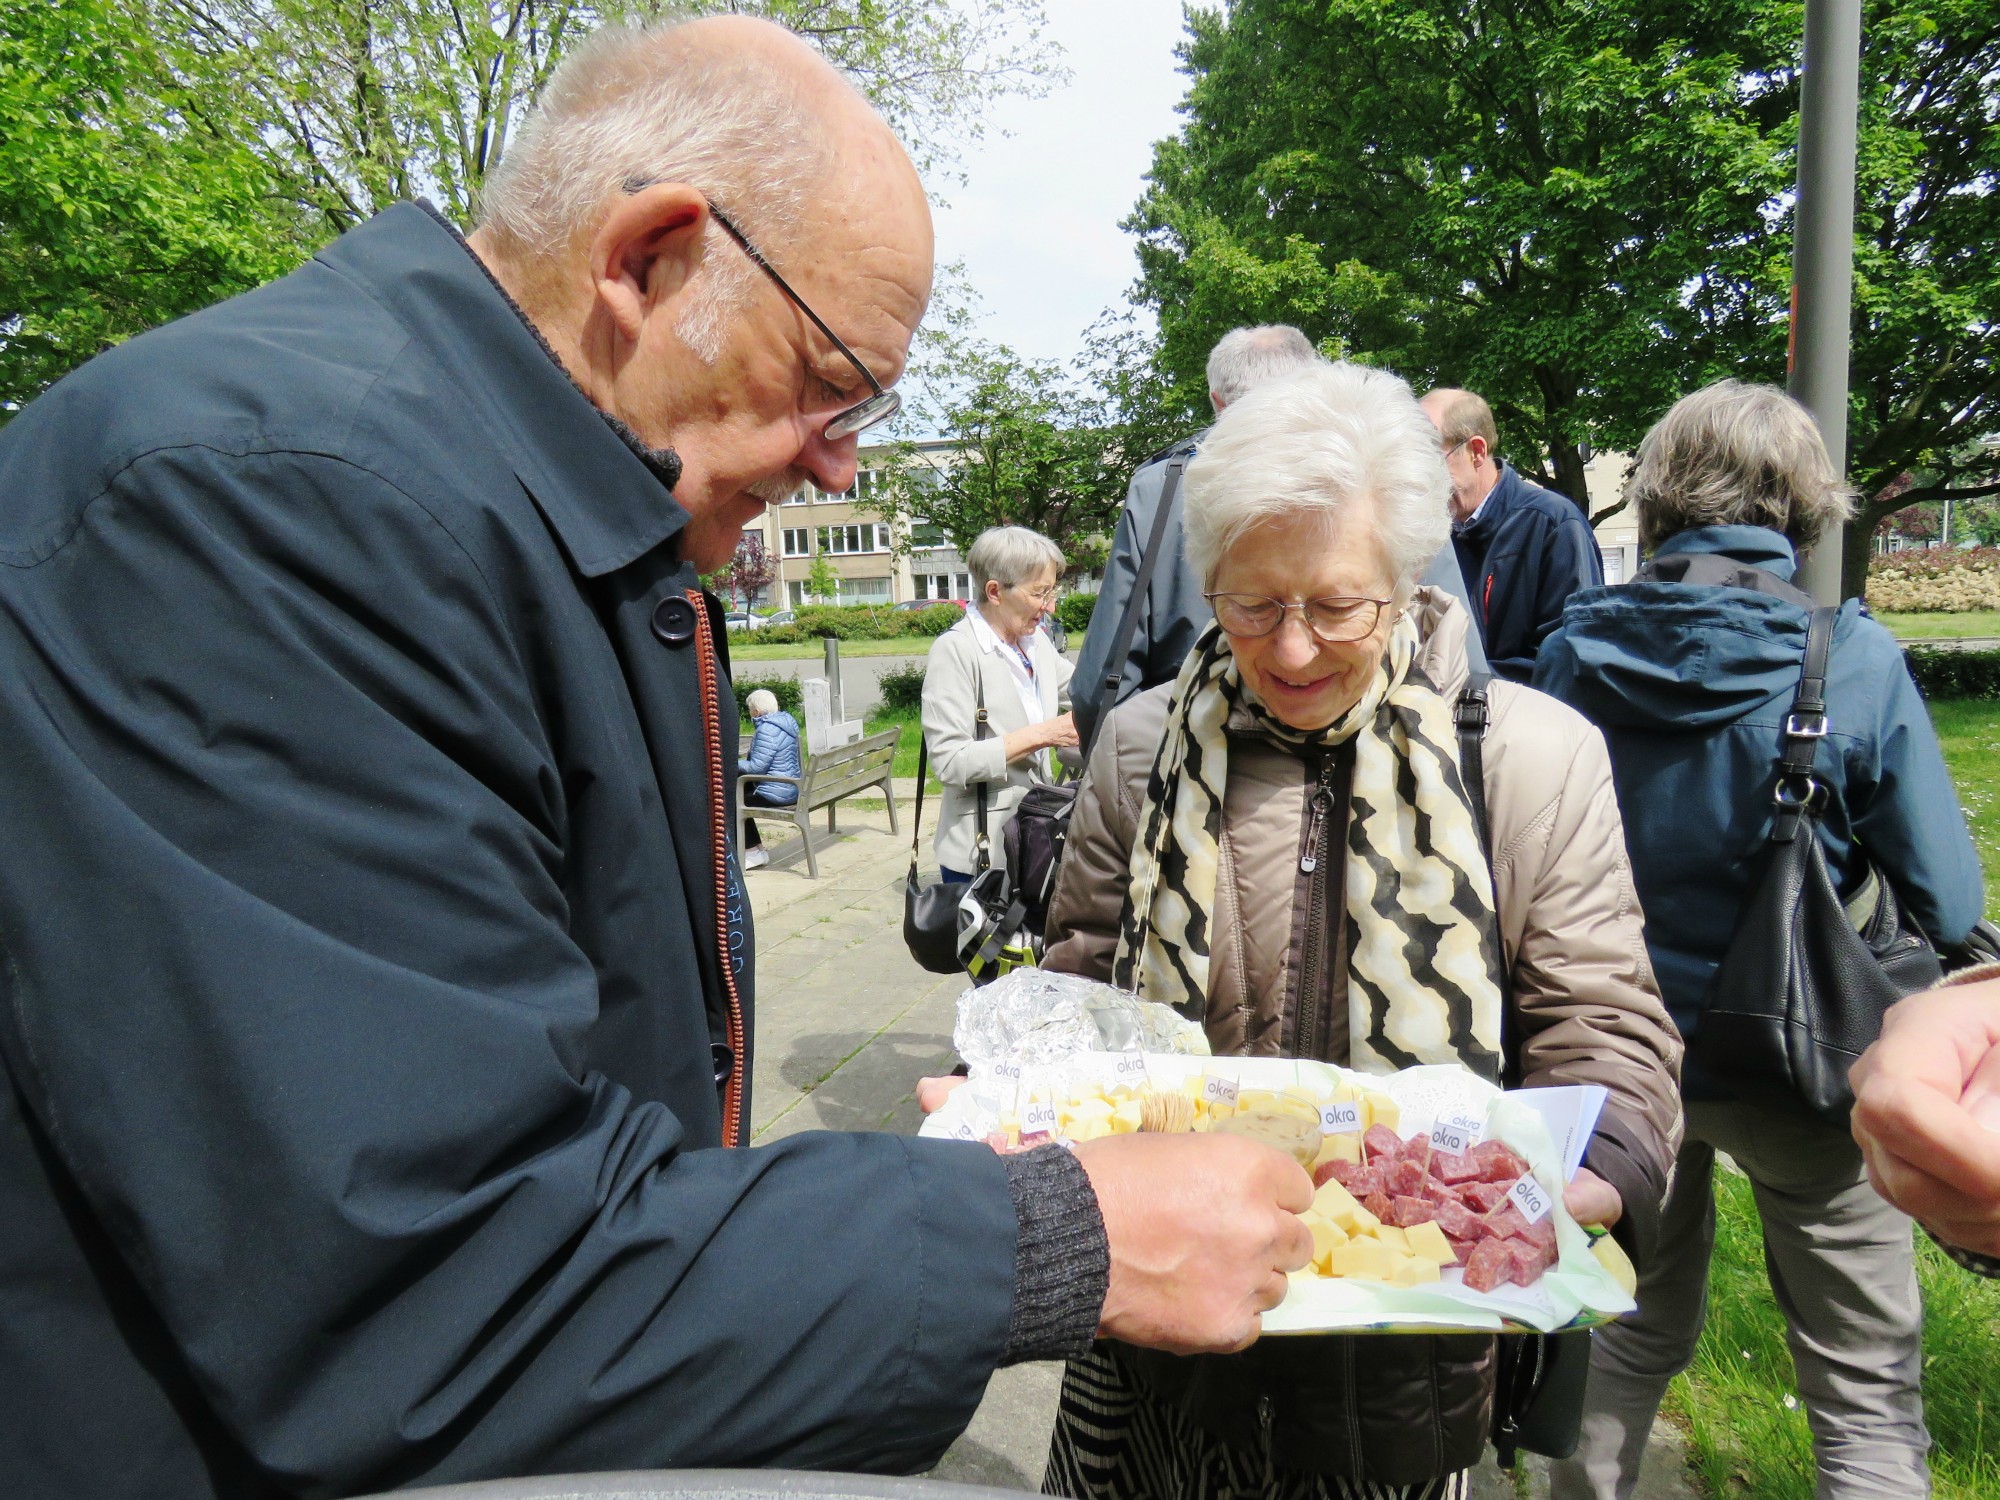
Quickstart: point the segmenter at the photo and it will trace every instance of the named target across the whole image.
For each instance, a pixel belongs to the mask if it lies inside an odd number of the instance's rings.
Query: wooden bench
[[[827,834],[837,833],[835,804],[842,799],[879,786],[888,808],[891,834],[899,832],[892,780],[894,758],[901,728],[888,730],[811,755],[800,778],[764,774],[739,776],[736,832],[738,849],[742,850],[745,817],[789,821],[799,829],[811,878],[818,878],[810,823],[811,813],[823,807],[828,811]],[[798,792],[797,801],[785,807],[748,802],[748,791],[760,782],[794,786]]]

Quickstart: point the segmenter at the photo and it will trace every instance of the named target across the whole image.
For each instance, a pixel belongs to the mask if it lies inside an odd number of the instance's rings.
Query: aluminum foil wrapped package
[[[1208,1055],[1209,1049],[1203,1028],[1162,1003],[1141,1000],[1110,985],[1069,974],[1029,967],[1016,969],[989,985],[967,989],[958,1002],[954,1043],[976,1077],[999,1069],[1044,1068],[1084,1052],[1139,1052]]]

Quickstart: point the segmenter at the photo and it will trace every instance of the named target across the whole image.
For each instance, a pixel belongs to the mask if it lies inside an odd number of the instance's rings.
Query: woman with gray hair
[[[782,709],[774,692],[760,687],[748,693],[744,705],[754,728],[749,754],[739,760],[739,776],[754,779],[739,791],[746,804],[779,807],[797,804],[798,786],[782,781],[756,780],[765,777],[797,778],[801,776],[800,729],[792,715]],[[743,868],[762,868],[770,862],[754,819],[744,819]]]
[[[1680,400],[1644,437],[1629,489],[1650,561],[1630,586],[1579,592],[1538,657],[1535,683],[1605,729],[1651,951],[1670,1012],[1695,1051],[1683,1076],[1687,1126],[1655,1260],[1642,1271],[1638,1313],[1596,1333],[1583,1446],[1556,1470],[1554,1493],[1563,1500],[1631,1495],[1666,1384],[1691,1360],[1703,1318],[1713,1223],[1711,1180],[1716,1152],[1725,1150],[1750,1178],[1814,1440],[1820,1500],[1925,1495],[1927,1439],[1920,1392],[1920,1316],[1910,1221],[1875,1194],[1854,1140],[1790,1100],[1761,1095],[1702,1067],[1700,1033],[1711,984],[1766,860],[1781,739],[1797,691],[1814,602],[1791,586],[1797,555],[1852,509],[1810,414],[1777,389],[1725,380]],[[1817,827],[1841,895],[1854,895],[1872,858],[1923,933],[1940,946],[1961,943],[1982,911],[1980,867],[1927,714],[1892,636],[1850,600],[1836,618],[1824,694],[1827,727],[1813,770],[1825,798]]]
[[[985,861],[1005,866],[999,834],[1029,786],[1052,778],[1049,752],[1078,744],[1068,705],[1068,685],[1073,669],[1038,626],[1053,612],[1064,555],[1051,539],[1024,527],[1007,526],[984,530],[965,555],[976,593],[962,620],[934,642],[928,655],[922,700],[922,725],[932,763],[943,787],[935,848],[943,881],[967,883]],[[987,805],[986,828],[978,828],[981,788]]]
[[[1453,707],[1467,681],[1465,609],[1414,580],[1448,538],[1448,479],[1434,429],[1401,379],[1354,365],[1325,365],[1253,389],[1224,411],[1184,476],[1186,540],[1215,614],[1174,682],[1134,696],[1106,717],[1079,794],[1049,920],[1046,966],[1101,978],[1204,1017],[1215,1054],[1305,1056],[1372,1073],[1453,1062],[1522,1085],[1602,1083],[1611,1098],[1566,1201],[1581,1222],[1608,1224],[1636,1260],[1644,1260],[1672,1152],[1678,1047],[1647,968],[1602,739],[1580,716],[1520,685],[1492,683],[1481,782],[1496,864],[1488,867],[1478,806],[1462,777]],[[1462,1497],[1487,1441],[1495,1380],[1490,1336],[1274,1338],[1231,1356],[1172,1357],[1108,1343],[1068,1367],[1045,1489],[1081,1500],[1168,1500],[1212,1494],[1330,1500],[1336,1497]]]

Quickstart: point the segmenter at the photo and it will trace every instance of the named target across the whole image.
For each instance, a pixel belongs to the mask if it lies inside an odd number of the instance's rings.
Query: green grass
[[[790,644],[754,644],[754,632],[736,631],[729,635],[729,653],[732,664],[749,661],[794,660],[823,660],[823,644],[819,641]],[[842,641],[839,646],[842,658],[893,656],[924,657],[931,643],[928,638],[906,637],[886,640],[864,640]]]
[[[1811,1500],[1815,1484],[1811,1440],[1780,1318],[1768,1281],[1749,1182],[1731,1172],[1717,1171],[1717,1238],[1712,1264],[1707,1323],[1692,1366],[1671,1388],[1668,1407],[1690,1434],[1690,1460],[1702,1485],[1719,1500]],[[1926,1307],[1924,1389],[1927,1419],[1935,1444],[1930,1460],[1937,1500],[1990,1500],[2000,1493],[2000,1287],[1960,1270],[1919,1237],[1919,1277]]]
[[[1900,639],[2000,638],[2000,611],[1972,611],[1960,613],[1880,613],[1875,617]]]
[[[1769,1287],[1749,1182],[1733,1173],[1717,1172],[1717,1243],[1712,1261],[1708,1319],[1693,1365],[1670,1390],[1668,1410],[1690,1434],[1689,1457],[1707,1491],[1721,1500],[1811,1500],[1814,1476],[1810,1436],[1784,1337],[1784,1326]],[[1930,1459],[1938,1500],[1991,1500],[2000,1494],[2000,1286],[1961,1271],[1919,1236],[1919,1274],[1926,1310],[1924,1391],[1929,1425],[1936,1444]],[[2000,916],[2000,702],[1946,701],[1931,704],[1932,716],[1985,869],[1989,915]]]

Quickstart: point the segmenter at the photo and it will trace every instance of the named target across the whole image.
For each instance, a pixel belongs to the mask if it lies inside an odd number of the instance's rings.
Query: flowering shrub
[[[1907,550],[1876,558],[1871,562],[1866,589],[1867,600],[1875,610],[1893,612],[1960,612],[2000,609],[2000,546],[1962,550],[1948,549]]]

